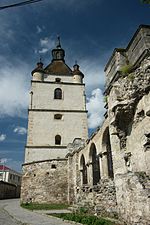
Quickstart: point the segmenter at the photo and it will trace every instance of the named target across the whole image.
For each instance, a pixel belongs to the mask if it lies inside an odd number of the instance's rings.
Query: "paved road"
[[[9,215],[6,211],[1,208],[0,209],[0,225],[22,225],[22,223],[18,222]]]
[[[47,215],[40,214],[36,212],[34,212],[21,208],[19,204],[19,200],[17,199],[12,199],[10,200],[0,200],[0,225],[72,225],[72,223],[62,221],[61,219],[52,217],[48,217]]]

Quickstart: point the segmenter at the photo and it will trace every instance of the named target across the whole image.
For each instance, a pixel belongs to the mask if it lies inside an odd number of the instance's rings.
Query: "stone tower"
[[[54,202],[61,202],[67,201],[67,182],[68,184],[67,175],[67,160],[65,157],[67,153],[67,145],[72,142],[76,138],[87,139],[88,135],[87,120],[87,114],[85,102],[85,86],[83,82],[84,75],[79,69],[79,65],[75,64],[72,71],[65,63],[65,52],[61,47],[60,40],[58,37],[58,42],[56,48],[52,50],[52,61],[45,69],[42,62],[37,63],[37,67],[32,71],[32,75],[28,121],[28,128],[27,143],[25,151],[25,162],[23,166],[24,174],[22,184],[22,201],[45,202],[43,201]]]

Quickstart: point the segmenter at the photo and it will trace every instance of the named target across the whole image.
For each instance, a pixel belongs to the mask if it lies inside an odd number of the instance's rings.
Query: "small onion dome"
[[[64,58],[65,56],[65,52],[61,47],[60,38],[58,35],[57,39],[58,37],[56,48],[52,50],[52,58],[53,56],[52,63],[54,61],[61,60],[65,62]]]
[[[84,78],[84,74],[79,70],[79,65],[77,64],[76,63],[73,67],[74,71],[73,69],[73,75],[79,75],[83,77],[81,78]]]
[[[37,67],[31,72],[32,76],[35,72],[39,72],[44,73],[43,65],[44,65],[41,61],[37,63]]]

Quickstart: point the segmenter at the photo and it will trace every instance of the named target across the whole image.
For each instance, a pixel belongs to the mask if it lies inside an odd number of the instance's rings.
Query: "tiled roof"
[[[45,73],[49,74],[60,75],[72,75],[72,70],[63,62],[65,61],[59,60],[54,60],[56,61],[52,61],[52,63],[51,63],[44,69]]]
[[[0,171],[3,171],[6,170],[4,171],[8,170],[6,171],[10,170],[11,170],[11,169],[4,165],[0,165]]]

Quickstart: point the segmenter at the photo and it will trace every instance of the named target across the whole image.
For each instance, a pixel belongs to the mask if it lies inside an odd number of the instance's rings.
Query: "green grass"
[[[62,213],[60,214],[47,214],[49,215],[64,219],[65,220],[75,221],[75,222],[88,225],[114,225],[115,223],[111,221],[107,220],[103,218],[99,218],[93,215],[80,214],[70,213]]]
[[[23,203],[22,202],[21,207],[31,210],[46,210],[61,209],[67,209],[68,207],[68,205],[62,204],[49,204],[45,203],[41,204],[35,203]]]

